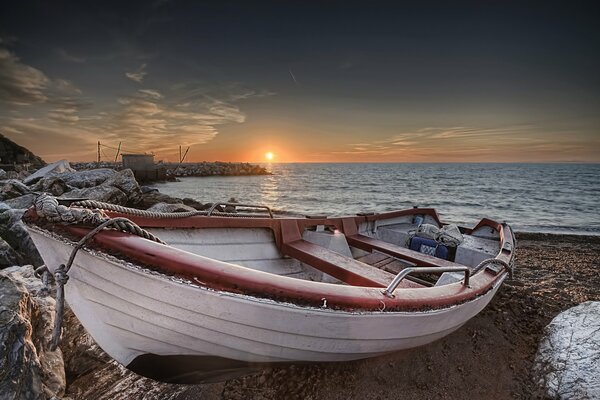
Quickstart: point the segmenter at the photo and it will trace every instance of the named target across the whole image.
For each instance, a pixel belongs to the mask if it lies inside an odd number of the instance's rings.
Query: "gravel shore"
[[[124,399],[171,399],[175,400],[214,399],[388,399],[392,398],[423,399],[521,399],[544,398],[531,373],[534,358],[543,329],[558,313],[587,300],[600,300],[600,237],[522,233],[518,235],[518,242],[515,277],[506,281],[490,305],[476,317],[452,335],[427,346],[363,361],[329,364],[290,366],[271,369],[258,374],[228,381],[223,383],[190,386],[162,384],[138,377],[102,357],[97,358],[95,367],[82,371],[74,365],[69,366],[67,395],[73,398]],[[69,360],[69,349],[65,358]]]

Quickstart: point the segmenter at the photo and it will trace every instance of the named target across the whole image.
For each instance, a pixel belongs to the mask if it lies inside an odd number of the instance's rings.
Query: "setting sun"
[[[265,157],[268,161],[272,161],[274,157],[274,154],[271,152],[267,152],[266,154],[265,152]]]

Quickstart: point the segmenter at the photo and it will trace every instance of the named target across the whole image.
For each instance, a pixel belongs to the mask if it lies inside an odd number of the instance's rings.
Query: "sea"
[[[330,216],[351,215],[362,212],[383,212],[419,206],[436,208],[443,221],[464,226],[473,226],[483,217],[509,223],[516,231],[531,232],[600,235],[600,164],[426,163],[274,163],[263,165],[273,174],[264,176],[200,177],[180,178],[180,182],[168,182],[154,185],[162,192],[177,197],[189,197],[205,203],[227,201],[232,197],[241,203],[265,205],[275,210],[300,215],[326,215]]]

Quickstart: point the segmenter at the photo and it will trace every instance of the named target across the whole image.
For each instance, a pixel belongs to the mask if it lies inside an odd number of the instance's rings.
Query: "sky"
[[[594,2],[420,2],[346,1],[210,2],[171,0],[135,1],[22,1],[0,5],[0,133],[50,161],[61,159],[88,161],[97,159],[97,141],[101,142],[101,160],[113,160],[120,141],[124,152],[154,152],[156,160],[179,161],[179,147],[190,148],[186,161],[235,161],[264,162],[266,152],[273,152],[275,162],[600,162],[600,11]]]

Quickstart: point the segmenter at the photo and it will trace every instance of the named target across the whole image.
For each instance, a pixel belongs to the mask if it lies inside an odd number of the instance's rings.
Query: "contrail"
[[[289,69],[289,72],[291,77],[297,86],[298,83],[291,69]]]

